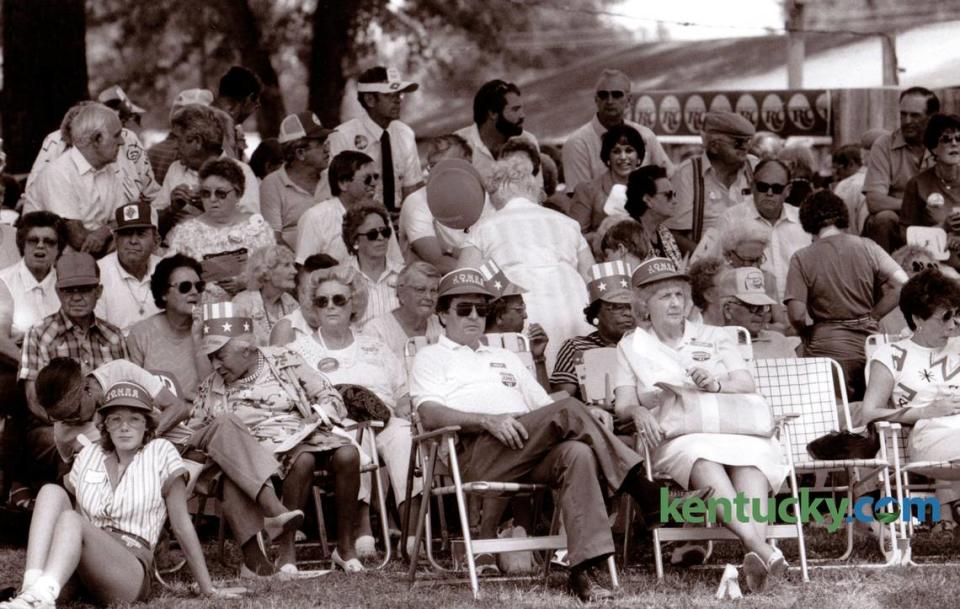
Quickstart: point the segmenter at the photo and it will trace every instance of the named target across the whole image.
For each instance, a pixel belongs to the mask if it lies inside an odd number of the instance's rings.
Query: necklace
[[[263,371],[264,361],[262,354],[258,353],[258,358],[257,365],[253,373],[238,379],[232,384],[236,385],[249,385],[254,383],[259,377]]]
[[[942,185],[946,190],[951,190],[960,180],[960,176],[955,177],[952,179],[948,179],[942,176],[940,170],[939,172],[939,167],[935,167],[934,172],[936,176]]]
[[[145,314],[145,310],[147,298],[150,296],[149,290],[143,299],[137,298],[136,294],[131,286],[129,281],[125,279],[123,283],[131,297],[137,304],[139,308],[139,314],[141,317]]]
[[[272,328],[274,324],[274,322],[270,315],[268,305],[266,301],[261,296],[261,300],[263,305],[263,311],[269,327]],[[285,308],[283,301],[282,294],[281,297],[277,300],[277,304],[280,312],[278,319],[284,317],[288,313]]]

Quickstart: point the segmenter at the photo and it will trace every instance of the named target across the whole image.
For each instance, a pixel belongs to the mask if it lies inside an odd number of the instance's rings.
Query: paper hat
[[[401,80],[400,74],[398,70],[394,68],[386,68],[379,66],[367,70],[359,77],[357,85],[357,93],[384,93],[411,92],[419,89],[419,84],[414,82]]]
[[[588,290],[591,304],[599,300],[614,303],[630,303],[632,299],[632,291],[630,285],[630,268],[628,264],[621,260],[593,264],[589,271]]]
[[[304,138],[317,139],[325,139],[333,130],[324,127],[318,117],[312,112],[306,111],[286,116],[281,123],[279,133],[278,140],[281,144]]]
[[[527,292],[525,289],[509,280],[509,279],[493,260],[488,260],[478,269],[484,280],[486,286],[489,291],[494,294],[494,300],[507,296],[520,295]]]
[[[153,401],[148,392],[139,384],[127,381],[121,381],[112,385],[107,391],[104,398],[104,402],[97,408],[98,412],[108,409],[121,406],[149,412],[153,412]]]
[[[485,284],[484,277],[477,268],[464,267],[450,272],[443,276],[439,283],[438,297],[467,294],[478,294],[490,297],[496,297]]]
[[[210,355],[220,349],[233,338],[251,335],[253,330],[253,324],[250,318],[237,316],[232,302],[204,303],[202,310],[202,319],[203,323],[200,349],[203,354]]]
[[[100,283],[97,263],[89,253],[81,252],[66,252],[61,255],[56,264],[57,279],[56,288],[64,288],[86,286],[94,286]]]
[[[428,205],[431,213],[440,224],[454,229],[463,230],[469,228],[480,218],[485,203],[486,193],[481,175],[470,162],[460,159],[448,159],[439,162],[430,172],[427,182],[426,192]]]
[[[743,268],[728,269],[720,273],[716,281],[719,297],[734,297],[745,303],[755,305],[773,305],[777,302],[769,297],[766,292],[764,277],[762,270],[754,267],[745,267]]]
[[[146,110],[134,104],[125,93],[120,86],[114,85],[101,92],[98,97],[98,101],[104,104],[130,114],[145,114]]]
[[[115,211],[116,226],[114,230],[116,232],[132,228],[141,228],[158,227],[158,212],[149,203],[140,201],[140,202],[128,204],[120,207]]]
[[[641,262],[631,275],[631,279],[633,287],[639,287],[668,279],[677,278],[689,281],[689,276],[678,271],[674,263],[669,259],[666,258],[654,257]]]

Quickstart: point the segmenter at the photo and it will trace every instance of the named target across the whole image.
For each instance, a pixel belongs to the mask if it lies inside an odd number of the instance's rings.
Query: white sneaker
[[[12,600],[0,603],[0,609],[56,609],[55,600],[49,600],[42,595],[31,589],[23,592],[18,596]]]

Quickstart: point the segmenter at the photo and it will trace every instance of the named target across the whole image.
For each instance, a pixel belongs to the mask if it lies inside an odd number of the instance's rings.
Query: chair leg
[[[328,544],[328,537],[325,522],[325,518],[322,503],[323,494],[321,490],[317,485],[312,486],[312,492],[315,505],[315,514],[318,532],[322,558],[326,559],[330,556]]]
[[[805,542],[802,523],[800,516],[800,510],[798,498],[799,494],[796,472],[794,468],[790,466],[789,473],[789,480],[792,496],[796,500],[793,505],[796,524],[798,548],[802,578],[803,582],[809,582],[809,577],[806,552]]]
[[[615,560],[613,555],[609,555],[607,560],[607,564],[609,572],[611,583],[612,588],[619,589],[620,586],[617,571]]]
[[[413,489],[414,479],[420,469],[417,464],[419,453],[416,443],[413,443],[410,454],[404,499],[400,515],[401,521],[401,539],[400,550],[401,556],[408,561],[411,559],[406,546],[406,540],[409,535],[411,512],[409,508],[413,493]],[[429,501],[429,495],[421,493],[421,501]]]
[[[437,455],[437,443],[431,443],[430,454],[424,465],[424,474],[422,495],[423,497],[418,516],[415,537],[415,550],[409,561],[408,579],[412,586],[415,580],[417,564],[424,533],[424,529],[427,524],[429,501],[432,494],[433,478],[433,470]],[[427,551],[429,555],[430,550],[428,545]]]
[[[381,569],[389,563],[392,553],[392,545],[390,540],[386,501],[379,467],[372,472],[374,484],[383,540],[385,548],[383,560],[376,569]],[[403,537],[400,545],[405,545]]]
[[[466,498],[463,491],[455,445],[453,438],[448,437],[448,444],[451,473],[453,477],[458,510],[461,524],[468,570],[472,589],[475,600],[479,600],[479,587],[475,564],[469,527],[469,518],[466,503]]]
[[[628,494],[624,494],[621,500],[621,508],[624,513],[624,529],[623,536],[622,563],[625,568],[628,563],[630,542],[632,533],[632,524],[634,516],[634,507],[632,497]]]
[[[653,526],[651,529],[651,535],[653,544],[653,548],[656,574],[659,581],[664,579],[664,570],[661,543],[658,526]]]

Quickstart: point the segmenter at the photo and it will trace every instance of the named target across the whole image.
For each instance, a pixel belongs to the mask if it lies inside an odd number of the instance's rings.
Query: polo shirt
[[[891,134],[884,134],[877,139],[871,148],[867,163],[867,171],[863,186],[863,193],[877,193],[902,199],[907,182],[923,169],[930,167],[936,162],[933,156],[925,147],[919,158],[904,139],[901,130],[898,129]]]
[[[472,163],[480,174],[485,179],[489,176],[492,165],[497,160],[480,137],[478,126],[475,123],[460,129],[453,133],[463,138],[470,146],[472,150]],[[535,136],[531,133],[524,130],[518,137],[531,143],[539,152],[539,145]],[[543,188],[543,175],[541,170],[536,177],[538,185]]]
[[[260,199],[261,213],[268,224],[276,231],[282,232],[283,242],[293,250],[297,244],[297,232],[298,221],[305,211],[321,200],[317,196],[321,189],[322,179],[317,185],[313,193],[308,192],[293,182],[286,171],[286,165],[265,176],[260,185]]]
[[[405,199],[401,208],[399,223],[399,242],[404,252],[411,251],[412,244],[421,239],[433,237],[438,239],[442,248],[445,253],[456,255],[468,235],[469,229],[459,230],[448,227],[437,221],[429,208],[426,188],[421,188],[411,194]],[[494,213],[495,209],[490,202],[487,195],[478,222]]]
[[[321,253],[331,256],[341,263],[350,263],[354,259],[343,240],[342,231],[343,218],[346,213],[346,208],[337,196],[315,204],[304,212],[298,221],[296,252],[296,262],[302,264],[311,255]],[[404,260],[395,232],[388,241],[387,258],[389,264],[403,266]]]
[[[515,354],[505,349],[480,345],[476,350],[454,342],[445,336],[440,336],[437,342],[418,351],[414,358],[410,373],[410,395],[415,408],[428,401],[439,403],[449,408],[466,413],[497,415],[503,414],[520,415],[550,404],[552,400]]]
[[[580,184],[597,178],[604,174],[608,169],[601,159],[602,137],[607,131],[595,114],[589,122],[581,126],[568,137],[562,148],[563,173],[567,192],[572,192]],[[654,164],[665,168],[669,178],[674,172],[675,168],[653,131],[641,124],[625,120],[624,124],[633,128],[639,132],[645,144],[645,153],[640,166]]]
[[[58,311],[61,305],[55,287],[57,279],[56,270],[52,267],[45,278],[38,282],[26,266],[25,261],[21,260],[14,265],[0,271],[0,280],[9,291],[13,303],[11,336],[19,342],[31,327]]]
[[[119,261],[117,253],[114,251],[98,261],[100,272],[100,281],[103,288],[103,293],[95,308],[96,317],[103,319],[121,329],[126,334],[131,326],[141,320],[158,313],[160,309],[155,305],[150,287],[151,277],[157,264],[162,258],[151,254],[143,280],[138,279],[123,268]]]
[[[82,371],[86,373],[112,360],[127,358],[127,350],[121,331],[111,324],[101,319],[96,319],[85,333],[59,310],[28,331],[23,344],[18,380],[35,381],[40,370],[55,357],[71,357],[80,363]]]
[[[159,210],[169,207],[171,203],[171,193],[178,186],[183,184],[198,190],[200,183],[198,171],[186,167],[178,159],[169,166],[161,189],[152,203],[153,207]],[[260,196],[259,181],[249,165],[222,154],[220,158],[228,158],[239,165],[244,175],[244,191],[238,202],[238,208],[254,214],[260,214]]]
[[[120,206],[135,201],[126,196],[119,176],[113,163],[96,170],[76,147],[71,147],[41,170],[36,180],[27,194],[23,212],[48,211],[56,214],[65,219],[80,221],[87,230],[95,230],[110,223],[114,218],[114,211]]]
[[[732,184],[728,188],[720,181],[707,156],[705,152],[701,155],[704,186],[704,214],[703,227],[705,231],[717,225],[724,212],[732,206],[752,200],[751,179],[752,171],[748,171],[746,163],[738,172]],[[694,186],[693,163],[688,159],[679,166],[671,179],[672,186],[676,194],[676,206],[674,215],[663,223],[668,227],[677,230],[691,230],[693,222]],[[751,167],[757,163],[757,158],[748,154],[747,161]]]

